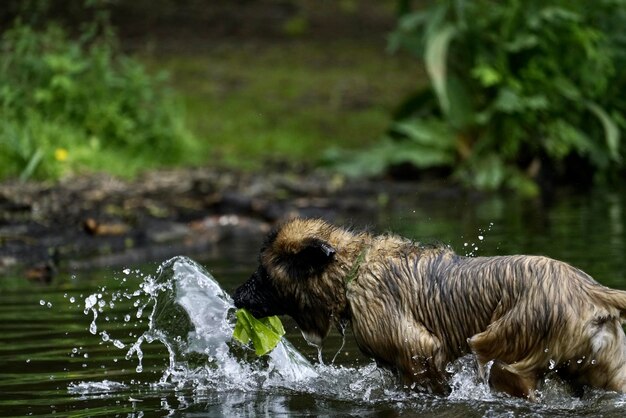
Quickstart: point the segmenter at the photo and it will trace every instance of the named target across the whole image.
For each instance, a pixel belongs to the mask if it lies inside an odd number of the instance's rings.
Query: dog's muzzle
[[[267,274],[263,268],[259,266],[259,269],[243,284],[235,290],[233,297],[234,303],[237,308],[246,308],[251,314],[257,318],[261,318],[269,316],[285,314],[281,308],[275,291],[268,279]]]

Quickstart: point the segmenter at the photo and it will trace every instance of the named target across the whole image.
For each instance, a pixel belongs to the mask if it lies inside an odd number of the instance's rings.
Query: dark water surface
[[[157,298],[160,308],[168,305],[165,299],[150,296],[162,259],[146,265],[59,276],[51,286],[35,285],[18,278],[1,278],[0,291],[0,416],[48,415],[65,416],[150,416],[179,415],[196,416],[438,416],[625,416],[626,396],[590,390],[581,398],[573,397],[556,379],[548,378],[541,393],[541,403],[534,404],[492,393],[475,378],[469,358],[454,364],[453,392],[448,398],[412,393],[399,386],[389,374],[380,370],[359,354],[348,330],[344,347],[337,331],[330,336],[322,353],[323,365],[318,362],[318,349],[308,346],[291,320],[283,318],[289,342],[309,361],[301,364],[283,360],[260,361],[215,335],[230,332],[227,319],[216,318],[217,329],[203,329],[197,325],[191,332],[200,336],[202,352],[196,357],[177,358],[171,348],[186,342],[172,335],[179,329],[183,340],[191,333],[187,323],[168,320],[167,345],[159,341],[148,342],[156,333],[143,334],[149,329],[155,328],[153,310]],[[606,285],[626,290],[626,193],[622,191],[599,191],[583,196],[561,195],[550,208],[504,196],[484,199],[433,197],[427,199],[407,196],[391,205],[375,219],[341,219],[337,222],[359,226],[368,225],[377,233],[389,230],[423,241],[448,243],[460,254],[487,255],[520,253],[548,255],[568,262],[586,271]],[[174,270],[189,269],[191,276],[203,278],[211,276],[229,293],[254,270],[259,242],[242,240],[223,244],[211,254],[196,258],[209,272],[196,271],[193,263],[182,260]],[[194,302],[194,313],[202,317],[206,303]],[[134,353],[126,355],[139,340],[145,340]],[[227,354],[215,347],[230,347],[234,354]],[[213,294],[200,299],[220,302]],[[160,267],[161,274],[170,267]]]

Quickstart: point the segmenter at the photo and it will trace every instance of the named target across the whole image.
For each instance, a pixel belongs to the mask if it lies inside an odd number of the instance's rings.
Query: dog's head
[[[333,323],[337,324],[346,309],[345,294],[342,277],[345,268],[338,249],[345,241],[346,232],[320,220],[302,219],[294,219],[283,224],[269,234],[261,250],[259,259],[260,265],[248,280],[234,292],[235,307],[247,309],[256,317],[287,314],[295,319],[306,338],[317,345],[326,337]]]

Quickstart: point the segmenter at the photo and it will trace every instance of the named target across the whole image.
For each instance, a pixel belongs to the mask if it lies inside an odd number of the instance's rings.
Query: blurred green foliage
[[[189,126],[198,136],[211,144],[210,163],[247,170],[262,170],[268,162],[287,163],[292,167],[312,167],[319,163],[328,148],[339,144],[346,149],[360,149],[375,144],[391,121],[390,111],[399,97],[415,85],[414,75],[420,66],[408,57],[390,56],[378,45],[368,45],[359,40],[338,40],[332,43],[299,39],[286,42],[222,42],[210,53],[186,53],[179,51],[171,55],[141,58],[151,68],[167,68],[172,75],[170,82],[183,97],[187,112]]]
[[[615,180],[624,170],[626,147],[621,134],[626,127],[626,71],[626,0],[600,0],[592,3],[585,0],[504,0],[436,0],[418,9],[412,9],[410,1],[399,1],[400,19],[389,41],[392,49],[404,48],[422,59],[431,84],[416,91],[403,103],[388,136],[373,149],[358,153],[339,164],[345,171],[355,174],[380,172],[395,164],[408,163],[422,170],[434,168],[449,169],[455,179],[469,186],[484,190],[507,188],[531,195],[536,194],[542,175],[566,182],[578,181],[583,177],[606,181]]]
[[[277,4],[271,0],[239,4],[195,0],[181,4],[168,0],[127,2],[106,0],[11,0],[0,5],[0,22],[14,21],[14,13],[23,17],[0,37],[0,88],[6,90],[0,104],[0,178],[15,177],[57,178],[72,173],[95,170],[130,176],[141,170],[171,164],[210,164],[246,170],[266,169],[268,161],[297,167],[317,165],[326,149],[339,143],[350,150],[374,144],[390,122],[390,109],[400,95],[412,88],[419,65],[406,56],[389,56],[379,45],[384,28],[367,38],[344,35],[328,43],[324,29],[320,40],[308,24],[309,14],[287,4]],[[222,21],[226,15],[225,28],[240,22],[267,29],[252,11],[269,5],[285,14],[270,39],[251,34],[231,36],[218,26],[210,39],[205,32],[186,29],[181,37],[172,36],[171,26],[205,27],[207,21]],[[322,8],[315,11],[335,17],[337,6],[327,4]],[[342,1],[339,8],[352,13],[358,2]],[[119,39],[111,30],[110,20],[119,29]],[[171,76],[166,78],[160,71],[165,68]],[[134,51],[132,59],[125,51]]]
[[[37,31],[19,19],[0,37],[0,174],[0,178],[17,177],[55,178],[83,170],[104,170],[118,175],[131,176],[139,170],[153,166],[197,160],[196,143],[184,125],[184,117],[172,94],[166,89],[164,75],[150,75],[137,60],[121,54],[116,37],[105,19],[98,19],[85,26],[78,36],[70,38],[64,29],[51,23]]]

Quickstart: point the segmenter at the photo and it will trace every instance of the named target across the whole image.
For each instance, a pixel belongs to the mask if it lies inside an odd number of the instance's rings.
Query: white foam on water
[[[68,387],[68,392],[72,394],[79,395],[92,395],[102,393],[108,393],[124,391],[128,388],[128,385],[122,383],[106,380],[101,381],[93,382],[88,382],[70,383]]]

